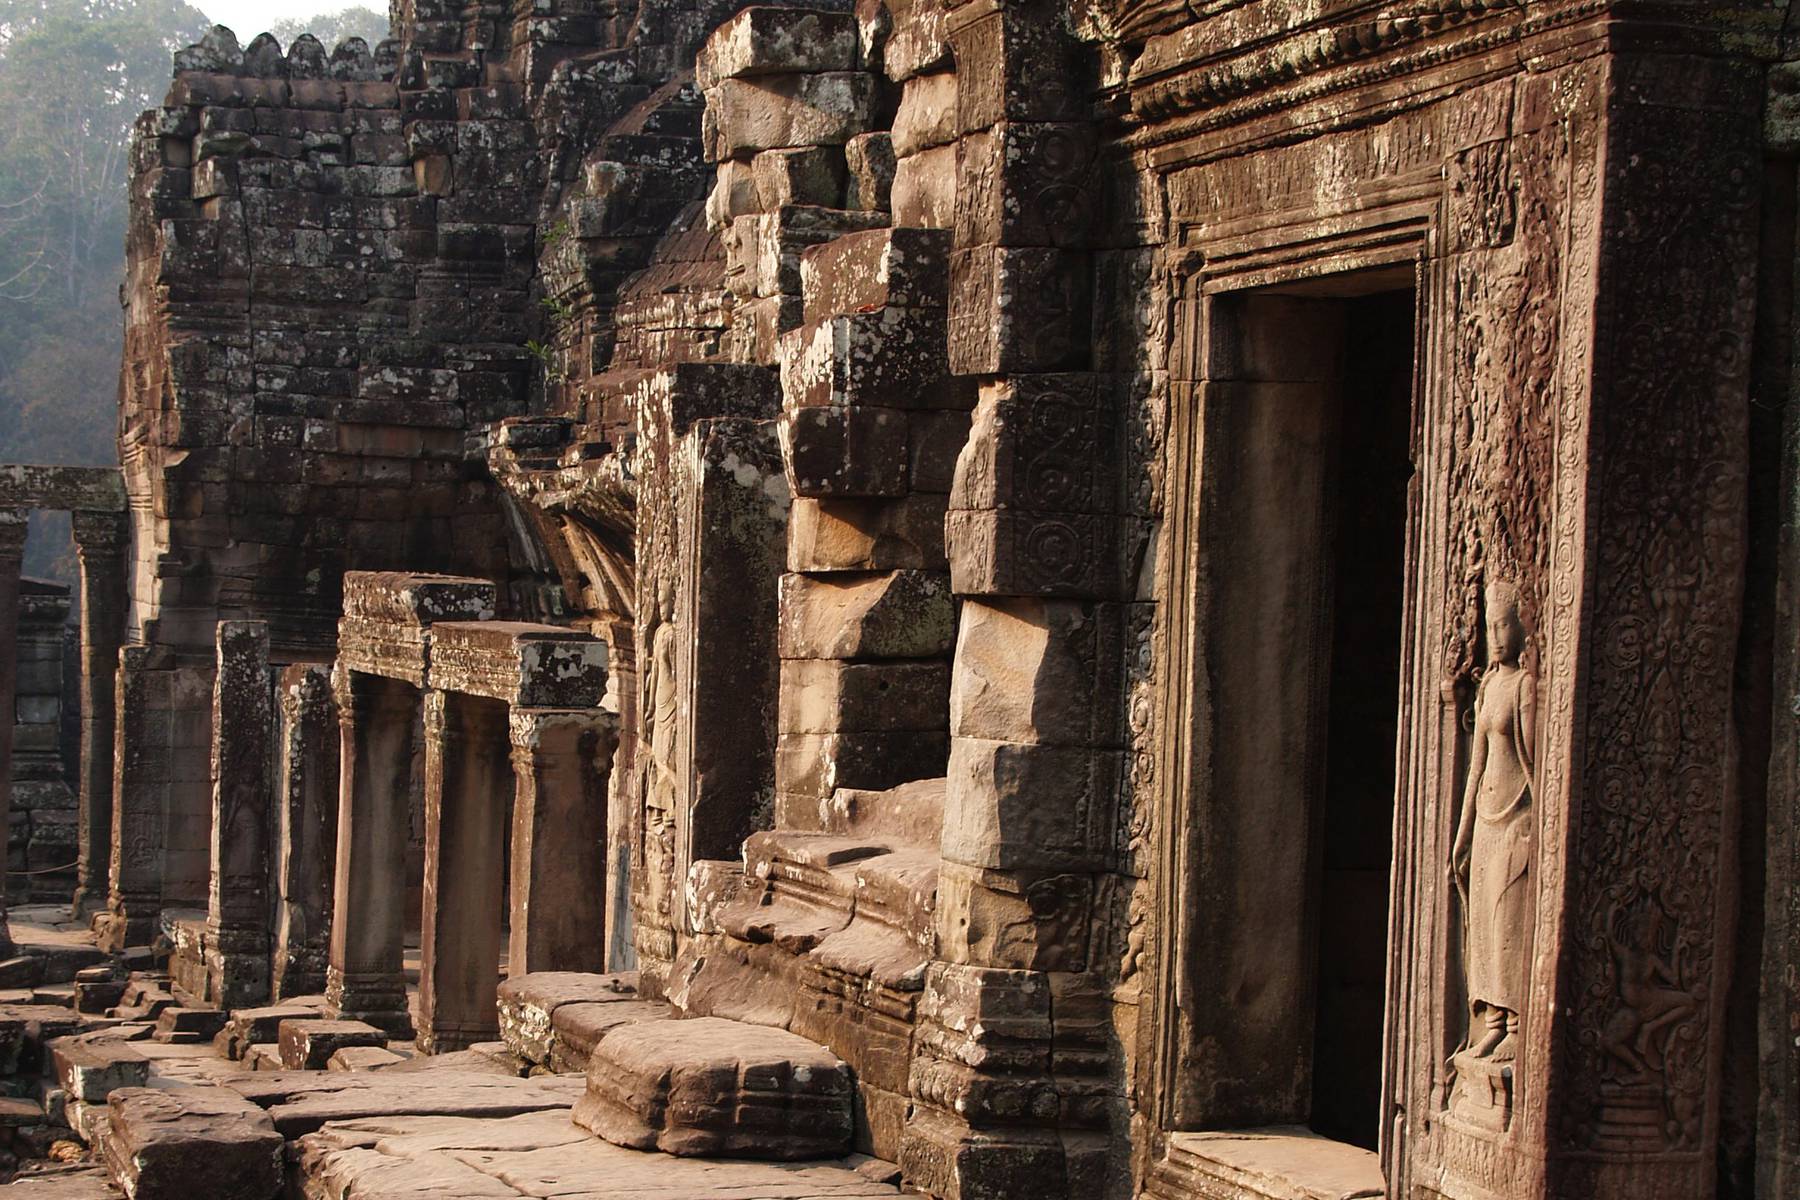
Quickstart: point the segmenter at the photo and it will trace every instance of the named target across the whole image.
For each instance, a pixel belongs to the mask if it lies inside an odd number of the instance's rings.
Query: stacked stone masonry
[[[1177,1200],[1383,1195],[1418,1200],[1776,1200],[1800,1190],[1800,786],[1794,353],[1800,86],[1782,5],[1138,3],[1134,0],[802,0],[796,3],[396,0],[389,41],[241,40],[222,27],[177,54],[171,91],[133,139],[118,470],[0,466],[1,776],[11,783],[11,870],[76,864],[54,887],[91,935],[15,910],[0,982],[0,1053],[44,1102],[0,1121],[8,1154],[66,1128],[95,1162],[66,1186],[158,1195],[708,1195]],[[71,510],[80,560],[79,698],[50,684],[68,601],[18,578],[27,511]],[[80,711],[79,772],[57,771],[46,727],[66,705]]]

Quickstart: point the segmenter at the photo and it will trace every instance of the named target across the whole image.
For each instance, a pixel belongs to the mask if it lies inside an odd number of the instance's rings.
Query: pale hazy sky
[[[253,37],[281,19],[293,17],[308,17],[321,13],[336,12],[356,5],[357,0],[189,0],[216,23],[231,27],[245,45]],[[386,9],[386,0],[361,0],[362,5],[383,13]]]

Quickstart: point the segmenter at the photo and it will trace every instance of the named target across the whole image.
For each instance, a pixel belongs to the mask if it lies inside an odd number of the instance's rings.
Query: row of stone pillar
[[[454,1049],[498,1036],[496,997],[503,932],[509,925],[508,971],[604,969],[608,782],[617,718],[597,706],[604,689],[605,645],[573,631],[496,622],[440,623],[448,664],[438,673],[471,689],[431,686],[404,654],[384,659],[350,634],[351,651],[330,668],[299,663],[272,677],[265,624],[227,620],[218,626],[213,711],[211,879],[205,940],[208,1001],[229,1009],[324,989],[334,1014],[365,1021],[403,1038],[416,1031],[403,973],[415,736],[422,730],[425,843],[417,1038],[426,1051]]]
[[[75,907],[78,915],[97,906],[107,891],[107,852],[111,844],[114,707],[114,681],[125,624],[126,586],[124,558],[129,540],[128,519],[123,511],[72,511],[73,534],[80,565],[81,619],[80,631],[82,731],[79,803],[80,845]],[[20,507],[0,508],[0,715],[0,787],[9,792],[12,779],[12,744],[17,677],[17,630],[20,582],[30,509]],[[12,944],[4,922],[4,890],[0,888],[0,949],[10,953]]]

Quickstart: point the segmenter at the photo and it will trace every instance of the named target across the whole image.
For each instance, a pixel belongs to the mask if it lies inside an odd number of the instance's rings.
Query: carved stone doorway
[[[1272,1138],[1292,1144],[1302,1175],[1311,1163],[1333,1182],[1381,1188],[1377,1158],[1389,951],[1388,912],[1414,496],[1416,299],[1410,267],[1199,297],[1195,377],[1188,410],[1193,461],[1184,486],[1187,625],[1175,686],[1184,689],[1190,744],[1172,796],[1178,853],[1186,863],[1172,966],[1172,1036],[1164,1035],[1170,1184],[1183,1177],[1171,1195],[1212,1195],[1204,1179],[1235,1177],[1229,1155],[1266,1153]]]

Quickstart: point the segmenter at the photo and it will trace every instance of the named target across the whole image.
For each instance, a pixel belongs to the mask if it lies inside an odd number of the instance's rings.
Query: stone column
[[[270,756],[271,709],[268,624],[260,621],[221,621],[217,627],[212,749],[212,805],[209,896],[206,936],[207,999],[222,1008],[230,1009],[264,1003],[269,996]]]
[[[76,511],[71,514],[73,535],[80,565],[81,711],[78,872],[72,912],[79,919],[105,906],[113,816],[115,681],[125,627],[128,598],[125,556],[130,537],[128,516],[121,512]]]
[[[275,1000],[324,991],[328,957],[338,810],[339,738],[329,667],[319,664],[295,664],[282,672],[278,691],[280,722],[276,788],[277,861],[275,874],[277,890],[272,990]]]
[[[400,1038],[412,1033],[403,970],[405,871],[413,715],[417,702],[417,691],[406,682],[350,671],[339,664],[333,678],[340,720],[339,828],[326,996],[332,1016],[367,1021]]]
[[[605,967],[606,894],[598,884],[607,878],[607,784],[617,737],[617,719],[603,711],[517,707],[510,718],[514,788],[508,976],[544,970],[601,972]]]
[[[506,706],[503,702],[432,689],[424,698],[426,831],[419,1006],[418,1047],[427,1054],[455,1050],[498,1037],[496,998],[503,904],[505,823],[511,784],[507,773]],[[591,890],[600,882],[597,874],[586,881]],[[572,838],[580,835],[572,828],[564,831]]]
[[[607,874],[605,908],[606,946],[605,970],[624,971],[636,968],[636,952],[632,942],[631,863],[638,794],[632,783],[638,778],[635,759],[640,717],[638,706],[639,685],[634,654],[635,634],[627,622],[618,622],[601,634],[607,639],[609,686],[618,701],[619,712],[617,744],[613,752],[607,786],[606,870]]]
[[[10,794],[15,697],[17,629],[20,570],[28,523],[28,512],[22,509],[0,509],[0,785]],[[4,887],[0,887],[0,951],[10,955],[13,943],[4,925],[5,909]]]

